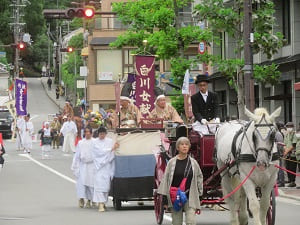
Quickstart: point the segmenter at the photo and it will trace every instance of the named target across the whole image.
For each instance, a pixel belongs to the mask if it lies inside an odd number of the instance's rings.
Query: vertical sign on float
[[[17,115],[23,115],[21,116],[27,115],[27,109],[26,111],[27,105],[27,82],[22,80],[16,79],[16,83],[15,87],[16,93],[15,92],[16,100],[16,109]]]
[[[136,97],[136,105],[140,110],[141,114],[145,117],[150,114],[151,110],[154,108],[155,94],[154,96],[155,78],[155,67],[154,69],[155,57],[153,56],[145,56],[137,55],[136,58],[135,68],[136,72],[136,91],[135,89]]]

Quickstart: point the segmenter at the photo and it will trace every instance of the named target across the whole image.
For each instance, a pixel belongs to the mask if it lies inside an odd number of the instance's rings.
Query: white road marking
[[[76,181],[65,175],[59,172],[44,164],[36,160],[29,155],[27,154],[20,154],[18,155],[26,158],[27,158],[38,165],[59,176],[64,179],[71,182],[72,183],[76,184]]]
[[[18,217],[0,217],[0,220],[22,220],[26,218]]]
[[[40,116],[38,115],[34,115],[32,116],[31,116],[30,120],[32,120]]]

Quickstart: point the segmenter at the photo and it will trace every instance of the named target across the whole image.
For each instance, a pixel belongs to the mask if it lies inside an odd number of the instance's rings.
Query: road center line
[[[76,181],[65,175],[59,172],[44,164],[36,160],[29,155],[27,154],[20,154],[18,155],[26,158],[27,158],[38,165],[47,170],[53,173],[70,182],[76,184]]]

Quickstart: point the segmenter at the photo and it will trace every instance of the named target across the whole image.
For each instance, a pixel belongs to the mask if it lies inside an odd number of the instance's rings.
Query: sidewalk
[[[56,99],[56,93],[55,88],[56,90],[56,84],[54,84],[54,79],[53,77],[51,78],[53,82],[52,81],[52,85],[51,90],[48,90],[48,86],[47,83],[48,77],[41,77],[41,83],[45,91],[49,98],[53,103],[57,105],[58,108],[57,111],[60,112],[62,111],[65,104],[66,100],[65,96],[59,96],[59,99]]]
[[[295,187],[296,188],[280,187],[279,190],[279,196],[282,197],[288,198],[300,201],[300,177],[296,177],[296,180],[297,188]],[[297,169],[297,174],[300,174],[300,173]],[[287,187],[287,184],[286,185]]]

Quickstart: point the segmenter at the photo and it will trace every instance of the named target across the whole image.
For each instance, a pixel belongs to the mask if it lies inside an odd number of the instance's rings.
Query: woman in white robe
[[[60,132],[64,137],[63,147],[62,151],[66,153],[73,152],[74,154],[75,150],[75,138],[77,134],[77,127],[74,121],[71,120],[71,116],[69,115],[68,114],[67,120],[63,125],[60,131]]]
[[[16,120],[16,146],[18,151],[19,149],[19,151],[23,149],[22,140],[22,133],[24,132],[25,128],[25,121],[23,117],[24,116],[18,116],[18,118]]]
[[[30,120],[30,114],[27,114],[25,117],[25,128],[23,132],[22,133],[22,142],[24,150],[24,153],[30,153],[30,152],[32,148],[32,135],[34,131],[34,127],[32,122]]]
[[[91,208],[91,201],[93,200],[94,188],[94,183],[95,167],[93,161],[92,150],[93,142],[92,133],[92,129],[88,127],[84,128],[85,138],[82,140],[80,140],[76,148],[76,152],[74,156],[73,161],[71,168],[76,178],[76,184],[77,196],[79,200],[79,207],[82,208],[84,207],[84,199],[88,200],[85,206],[87,208]]]
[[[99,203],[99,212],[105,211],[105,204],[108,200],[109,191],[110,189],[111,181],[114,175],[114,150],[118,148],[119,144],[118,143],[114,143],[112,139],[106,137],[107,132],[104,127],[100,127],[98,130],[99,137],[93,141],[93,147],[92,151],[94,160],[94,164],[96,168],[94,183],[94,193],[93,202]]]

